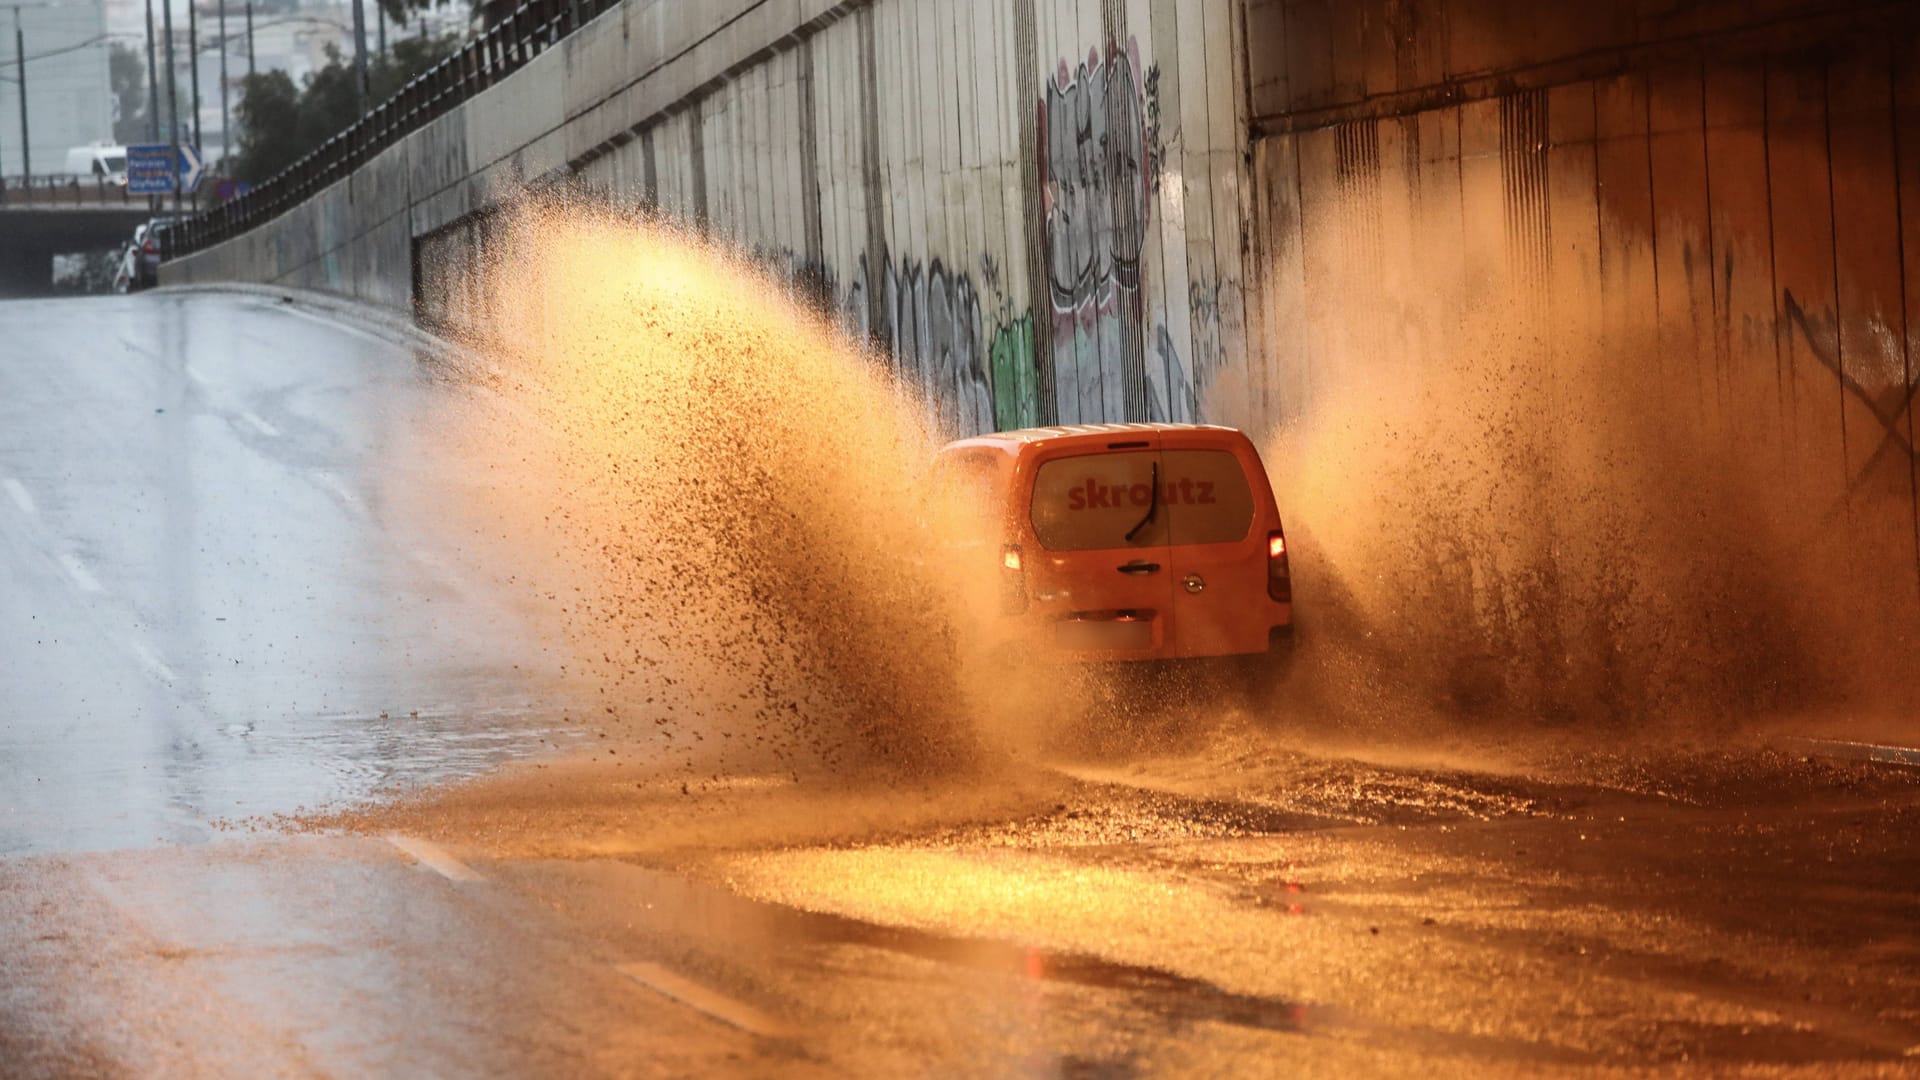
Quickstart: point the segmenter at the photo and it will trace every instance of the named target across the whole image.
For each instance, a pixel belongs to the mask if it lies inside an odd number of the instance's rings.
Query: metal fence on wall
[[[407,83],[400,91],[276,175],[257,185],[247,194],[188,219],[159,229],[163,258],[177,258],[205,249],[274,219],[350,173],[396,142],[515,72],[620,0],[528,0],[457,52]]]

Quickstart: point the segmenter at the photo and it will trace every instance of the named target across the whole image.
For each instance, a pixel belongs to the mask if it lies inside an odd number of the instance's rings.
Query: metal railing
[[[0,210],[33,209],[58,209],[101,206],[113,209],[137,208],[148,204],[147,196],[128,195],[125,183],[116,183],[103,176],[68,174],[36,175],[29,177],[0,177]]]
[[[434,67],[409,81],[400,91],[273,177],[254,186],[250,192],[190,218],[158,230],[163,258],[176,258],[207,248],[276,218],[347,175],[398,141],[517,71],[597,15],[615,6],[620,0],[529,0]]]

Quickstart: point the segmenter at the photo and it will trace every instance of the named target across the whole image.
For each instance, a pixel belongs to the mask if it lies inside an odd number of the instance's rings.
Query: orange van
[[[986,501],[986,535],[998,540],[999,608],[995,639],[1043,658],[1073,661],[1143,661],[1255,655],[1289,650],[1292,632],[1292,595],[1285,537],[1269,481],[1253,443],[1238,429],[1174,424],[1109,424],[1029,429],[989,434],[953,442],[939,452],[934,473],[941,483]]]

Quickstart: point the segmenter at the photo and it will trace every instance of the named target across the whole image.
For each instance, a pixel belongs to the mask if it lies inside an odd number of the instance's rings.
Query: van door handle
[[[1158,572],[1161,568],[1159,563],[1146,561],[1134,561],[1122,565],[1117,568],[1120,573],[1132,575],[1152,574]]]

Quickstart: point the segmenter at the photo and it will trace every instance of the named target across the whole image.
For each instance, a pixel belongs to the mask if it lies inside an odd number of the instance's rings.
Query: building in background
[[[64,173],[68,148],[111,139],[113,115],[105,5],[102,0],[53,0],[32,6],[23,3],[18,10],[18,23],[24,42],[31,166],[35,174]],[[14,177],[23,173],[18,73],[14,8],[0,5],[0,175]]]

